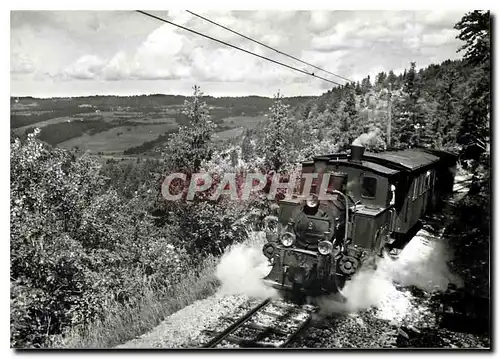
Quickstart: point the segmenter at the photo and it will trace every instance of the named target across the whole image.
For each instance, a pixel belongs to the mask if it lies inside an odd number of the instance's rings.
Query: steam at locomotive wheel
[[[378,257],[396,248],[401,249],[418,230],[421,218],[428,212],[439,208],[443,201],[452,191],[457,159],[455,155],[444,151],[425,149],[414,149],[376,153],[365,152],[364,146],[352,144],[350,154],[341,153],[315,157],[313,161],[303,162],[300,195],[294,195],[279,202],[278,226],[267,231],[267,242],[263,247],[263,252],[273,267],[264,280],[266,284],[284,292],[300,293],[313,296],[331,293],[338,294],[339,300],[345,300],[342,294],[342,288],[361,268],[375,264]],[[305,177],[307,173],[318,173],[317,177],[312,180],[311,192],[302,190],[308,187]]]

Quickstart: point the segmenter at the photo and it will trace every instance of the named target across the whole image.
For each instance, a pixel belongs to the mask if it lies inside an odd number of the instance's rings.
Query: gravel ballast
[[[150,332],[116,347],[120,349],[171,348],[195,348],[200,346],[207,337],[201,332],[207,328],[216,326],[222,316],[232,315],[238,307],[250,301],[247,296],[239,295],[226,295],[218,293],[213,296],[196,302],[171,315],[164,321]]]

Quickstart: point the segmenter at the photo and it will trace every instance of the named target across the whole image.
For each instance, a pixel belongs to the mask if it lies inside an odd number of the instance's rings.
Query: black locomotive
[[[264,282],[280,290],[295,290],[311,294],[339,292],[346,282],[364,265],[371,263],[387,249],[400,248],[417,232],[420,220],[428,211],[438,208],[446,197],[452,193],[457,157],[453,154],[439,150],[415,149],[370,153],[360,146],[351,146],[350,154],[334,154],[316,157],[311,161],[302,163],[302,173],[315,173],[319,175],[312,183],[311,191],[304,194],[304,178],[301,185],[300,194],[279,202],[280,209],[277,231],[268,233],[268,240],[262,251],[273,266]],[[327,200],[320,199],[325,192],[329,196]]]

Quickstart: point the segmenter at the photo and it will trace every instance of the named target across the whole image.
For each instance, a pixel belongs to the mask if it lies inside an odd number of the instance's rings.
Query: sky
[[[286,96],[320,95],[336,85],[293,71],[132,11],[11,11],[10,96],[59,97],[96,95],[132,95],[157,93],[191,95],[193,85],[199,85],[205,94],[213,96],[244,96],[248,95],[271,96],[278,91]],[[393,70],[398,73],[409,67],[411,60],[420,68],[449,59],[461,58],[462,54],[456,52],[463,42],[455,38],[459,33],[452,28],[468,10],[410,11],[272,11],[231,11],[227,10],[197,11],[192,11],[291,55],[346,78],[357,81],[369,75],[373,80],[378,72]],[[170,21],[273,59],[343,84],[342,79],[307,66],[240,37],[181,10],[150,12]]]

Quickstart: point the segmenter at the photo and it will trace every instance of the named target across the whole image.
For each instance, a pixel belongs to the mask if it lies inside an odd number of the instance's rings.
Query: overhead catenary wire
[[[231,29],[227,27],[205,17],[201,15],[195,13],[189,10],[185,10],[189,13],[208,22],[220,27],[226,30],[244,38],[260,45],[276,52],[280,54],[288,57],[304,64],[324,72],[342,79],[348,82],[354,82],[347,78],[334,73],[319,67],[315,65],[302,60],[301,59],[286,53],[270,46],[252,38]]]
[[[183,26],[149,13],[141,10],[137,10],[135,11],[144,15],[155,19],[172,25],[206,38],[241,51],[246,53],[277,64],[290,69],[328,82],[337,85],[342,86],[342,84],[308,72],[294,67],[267,57],[258,54],[248,50],[246,50],[237,46],[210,36],[189,28]]]

